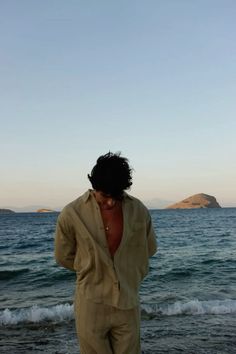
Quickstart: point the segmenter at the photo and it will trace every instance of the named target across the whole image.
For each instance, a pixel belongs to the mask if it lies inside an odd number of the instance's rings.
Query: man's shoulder
[[[90,191],[89,190],[85,192],[85,193],[81,195],[77,198],[69,203],[62,209],[61,214],[67,215],[74,211],[75,211],[79,210],[82,205],[87,201],[90,195]]]
[[[147,207],[145,205],[139,198],[135,197],[132,195],[125,193],[125,197],[129,199],[126,200],[129,200],[133,206],[134,207],[140,210],[141,211],[146,211],[144,212],[148,211]]]

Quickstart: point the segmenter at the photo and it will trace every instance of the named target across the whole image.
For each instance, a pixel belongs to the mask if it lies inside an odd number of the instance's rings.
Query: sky
[[[236,206],[236,108],[235,104],[236,90],[236,21],[236,2],[232,0],[128,0],[113,1],[109,0],[52,0],[48,1],[16,0],[1,0],[0,5],[0,157],[1,164],[0,183],[0,207],[22,207],[37,206],[59,208],[75,199],[90,187],[87,177],[99,156],[109,151],[118,152],[128,158],[133,169],[133,185],[130,193],[147,203],[166,204],[179,201],[195,193],[205,193],[215,196],[220,205],[225,207]]]

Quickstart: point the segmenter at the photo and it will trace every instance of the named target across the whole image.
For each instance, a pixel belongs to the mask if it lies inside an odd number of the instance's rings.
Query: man
[[[145,206],[137,199],[125,192],[132,184],[132,172],[127,159],[117,154],[109,153],[99,157],[96,164],[88,176],[93,188],[64,208],[58,218],[55,243],[55,257],[58,263],[64,267],[76,271],[77,276],[75,300],[75,318],[81,353],[86,354],[140,354],[140,321],[139,298],[138,292],[141,281],[148,272],[148,258],[156,253],[156,238],[153,229],[150,216]]]

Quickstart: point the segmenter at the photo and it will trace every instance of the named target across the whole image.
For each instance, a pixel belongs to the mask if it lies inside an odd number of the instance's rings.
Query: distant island
[[[14,211],[9,209],[0,209],[0,213],[3,214],[15,213],[14,212]]]
[[[35,212],[39,213],[42,213],[55,212],[54,210],[45,208],[40,208],[42,209],[39,209]]]
[[[189,197],[181,201],[171,205],[166,208],[167,209],[188,209],[207,208],[221,208],[221,207],[214,196],[211,196],[207,194],[201,193],[200,193]]]

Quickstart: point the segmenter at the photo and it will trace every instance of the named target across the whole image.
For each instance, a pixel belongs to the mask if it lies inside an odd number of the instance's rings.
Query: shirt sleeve
[[[76,250],[76,241],[73,230],[71,226],[66,217],[65,212],[62,211],[58,218],[56,227],[55,244],[54,252],[56,261],[57,263],[65,268],[72,270],[74,270],[74,261]]]
[[[156,253],[157,249],[157,243],[155,231],[154,231],[152,223],[151,216],[149,215],[148,217],[147,232],[148,247],[149,257],[153,256]]]

